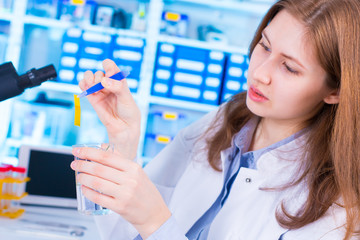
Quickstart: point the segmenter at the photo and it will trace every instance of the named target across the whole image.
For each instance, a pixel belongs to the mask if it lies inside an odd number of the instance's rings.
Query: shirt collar
[[[260,117],[252,117],[244,126],[233,138],[233,147],[235,147],[239,150],[239,154],[242,155],[249,155],[247,154],[253,155],[253,159],[256,166],[256,164],[257,160],[264,154],[279,147],[284,145],[292,141],[305,134],[308,130],[308,128],[305,128],[284,139],[281,140],[267,147],[253,151],[248,152],[248,150],[250,146],[253,135],[258,124],[260,119]]]
[[[249,120],[233,138],[233,145],[239,149],[240,150],[240,154],[247,152],[250,146],[253,135],[257,125],[260,119],[259,117],[254,117]]]

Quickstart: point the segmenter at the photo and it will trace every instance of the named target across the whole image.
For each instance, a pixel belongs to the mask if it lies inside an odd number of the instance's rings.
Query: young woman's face
[[[262,38],[256,46],[251,57],[248,73],[248,79],[247,106],[253,113],[264,118],[291,123],[298,124],[302,123],[314,115],[320,108],[331,92],[325,83],[326,73],[319,64],[312,44],[305,36],[305,27],[287,12],[283,10],[276,15],[275,17],[263,31]]]

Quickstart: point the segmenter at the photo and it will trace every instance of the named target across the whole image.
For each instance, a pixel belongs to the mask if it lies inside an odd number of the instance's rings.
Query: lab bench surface
[[[85,240],[99,240],[101,239],[94,220],[92,216],[84,216],[80,214],[74,209],[43,207],[25,206],[25,213],[20,218],[16,219],[0,218],[0,239],[13,240],[40,240],[45,239],[50,240],[54,239]]]

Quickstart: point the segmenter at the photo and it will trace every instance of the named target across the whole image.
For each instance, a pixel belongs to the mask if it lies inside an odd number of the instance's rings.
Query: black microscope
[[[24,92],[25,88],[31,88],[39,85],[43,82],[56,78],[57,74],[55,69],[53,65],[51,64],[42,68],[38,69],[33,68],[24,74],[19,76],[16,71],[12,63],[10,61],[0,65],[0,102],[9,98],[14,97]]]

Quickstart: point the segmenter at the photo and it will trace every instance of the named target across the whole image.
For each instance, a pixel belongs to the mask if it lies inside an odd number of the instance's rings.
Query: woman
[[[87,72],[80,86],[83,90],[101,80],[106,90],[88,97],[108,131],[110,141],[116,143],[119,151],[113,154],[90,149],[74,149],[73,155],[102,163],[103,165],[86,162],[72,162],[72,169],[82,172],[77,180],[84,185],[84,194],[91,200],[118,213],[97,219],[103,239],[243,239],[250,240],[354,239],[359,238],[360,212],[360,133],[360,69],[357,65],[360,61],[360,23],[357,18],[360,14],[359,0],[279,0],[268,12],[261,23],[250,46],[250,60],[247,83],[249,91],[237,95],[214,112],[181,131],[171,144],[149,163],[144,170],[131,160],[135,158],[139,135],[140,114],[124,82],[111,81],[108,77],[120,70],[109,60],[104,61],[105,74]]]

